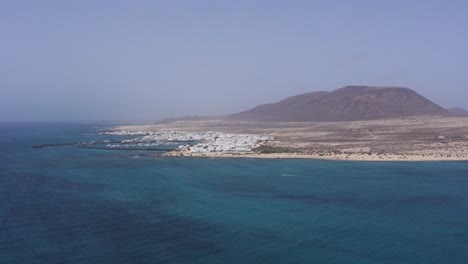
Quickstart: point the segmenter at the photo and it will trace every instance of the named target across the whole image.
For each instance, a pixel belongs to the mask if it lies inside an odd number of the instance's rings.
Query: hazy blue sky
[[[148,120],[171,116],[220,114],[233,112],[300,93],[321,90],[330,90],[351,84],[408,86],[444,106],[468,106],[468,1],[447,0],[337,1],[254,1],[201,1],[119,1],[115,0],[103,1],[37,1],[0,1],[0,119],[129,119]]]

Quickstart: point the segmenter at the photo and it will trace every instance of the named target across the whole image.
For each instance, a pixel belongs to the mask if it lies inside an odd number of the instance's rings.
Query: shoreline
[[[374,161],[468,161],[468,117],[414,116],[410,117],[391,119],[335,122],[234,122],[226,120],[179,121],[161,124],[115,127],[114,131],[121,132],[130,131],[134,133],[170,133],[174,131],[181,131],[185,133],[205,134],[211,131],[224,135],[221,140],[212,136],[207,139],[208,143],[201,144],[201,146],[177,150],[164,154],[166,156],[174,156],[216,158],[251,158],[274,159],[306,159],[329,160]],[[255,143],[255,135],[271,137],[267,140],[263,139]],[[241,135],[251,135],[247,145]],[[228,135],[238,135],[234,138]]]
[[[206,152],[196,153],[175,151],[171,151],[163,154],[162,156],[169,157],[194,158],[234,158],[257,159],[300,159],[323,160],[346,161],[391,162],[399,162],[403,161],[410,162],[422,162],[426,161],[429,162],[458,161],[468,161],[468,157],[438,157],[430,156],[408,155],[403,155],[387,154],[389,155],[367,154],[363,155],[359,154],[344,154],[322,155],[313,154],[291,153],[277,153],[267,154],[247,152],[243,153],[212,152]]]

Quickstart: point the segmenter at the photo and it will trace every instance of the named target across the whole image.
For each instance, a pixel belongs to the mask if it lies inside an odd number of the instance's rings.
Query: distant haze
[[[263,103],[274,102],[289,96],[314,91],[331,90],[348,85],[402,86],[411,88],[444,107],[468,107],[468,1],[460,0],[442,1],[370,1],[253,1],[20,1],[0,2],[0,120],[155,120],[160,118],[193,115],[213,115],[239,112]]]

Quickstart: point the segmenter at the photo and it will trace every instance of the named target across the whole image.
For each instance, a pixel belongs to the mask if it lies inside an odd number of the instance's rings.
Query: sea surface
[[[62,146],[33,149],[32,145],[41,144],[101,140],[99,132],[115,124],[109,123],[13,123],[0,123],[0,263],[301,263],[461,263],[468,263],[468,162],[357,162],[302,160],[220,159],[197,159],[153,157],[149,151],[82,149],[71,146]]]

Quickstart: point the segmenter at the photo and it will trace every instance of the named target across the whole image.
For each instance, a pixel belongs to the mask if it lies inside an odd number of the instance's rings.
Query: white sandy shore
[[[389,154],[385,155],[373,154],[331,154],[327,155],[292,153],[281,153],[265,154],[248,152],[244,153],[211,152],[196,153],[176,151],[165,153],[164,156],[179,157],[208,158],[250,158],[273,159],[309,159],[332,160],[368,161],[468,161],[468,157],[453,157],[418,155],[397,155]]]

